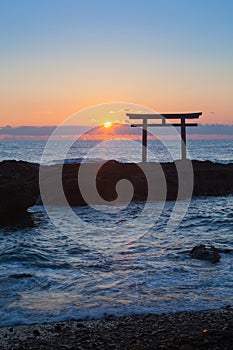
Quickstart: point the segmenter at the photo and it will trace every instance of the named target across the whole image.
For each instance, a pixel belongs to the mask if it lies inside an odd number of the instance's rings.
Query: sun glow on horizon
[[[108,122],[106,122],[103,124],[105,128],[108,128],[112,126],[112,122],[106,121]]]

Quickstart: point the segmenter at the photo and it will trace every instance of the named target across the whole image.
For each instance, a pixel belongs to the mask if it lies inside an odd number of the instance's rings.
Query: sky
[[[203,112],[200,122],[204,124],[208,123],[233,124],[233,0],[58,0],[0,0],[0,7],[0,127],[10,125],[14,127],[23,125],[40,126],[59,125],[67,118],[80,110],[97,104],[122,101],[143,105],[160,113],[194,112],[199,111]],[[79,122],[85,126],[85,118]]]

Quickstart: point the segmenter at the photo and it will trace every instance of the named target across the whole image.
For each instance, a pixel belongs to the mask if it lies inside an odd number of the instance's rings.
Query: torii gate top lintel
[[[142,146],[143,144],[142,151],[142,161],[145,162],[147,161],[147,127],[168,127],[170,126],[181,127],[181,144],[182,156],[182,160],[186,160],[186,126],[193,127],[199,125],[196,123],[186,123],[186,119],[198,119],[202,114],[202,112],[198,112],[194,113],[186,113],[164,114],[137,114],[127,113],[126,115],[131,119],[141,119],[143,123],[139,124],[131,124],[131,127],[142,127]],[[180,119],[180,123],[166,123],[166,119]],[[153,119],[160,119],[162,123],[147,123],[147,121]]]

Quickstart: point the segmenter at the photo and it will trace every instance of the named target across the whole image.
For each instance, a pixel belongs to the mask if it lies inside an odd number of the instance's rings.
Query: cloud
[[[33,126],[28,126],[12,127],[8,125],[4,127],[0,127],[0,135],[14,136],[18,137],[22,136],[29,137],[44,137],[49,136],[53,133],[57,126],[43,126],[39,127]],[[196,127],[187,128],[187,134],[190,135],[196,134],[203,135],[233,135],[233,125],[215,124],[209,124],[203,125],[201,124]],[[119,135],[141,135],[141,128],[131,128],[129,124],[119,124],[108,130],[115,133]],[[59,135],[81,135],[88,129],[84,126],[60,126],[59,129]],[[94,135],[95,134],[102,134],[102,127],[92,128],[93,129],[88,128],[89,130],[86,134]],[[164,134],[169,134],[169,130],[164,128],[160,128],[159,133]],[[149,132],[154,130],[149,128]],[[172,133],[172,129],[170,132]]]
[[[0,135],[24,136],[49,136],[54,132],[57,127],[55,126],[43,126],[39,127],[33,126],[25,126],[15,127],[5,126],[0,129]],[[86,127],[68,126],[63,126],[58,129],[60,135],[70,135],[79,134],[86,130]]]

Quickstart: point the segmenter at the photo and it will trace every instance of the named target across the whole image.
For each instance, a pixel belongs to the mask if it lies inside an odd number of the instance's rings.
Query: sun
[[[110,121],[106,122],[103,124],[105,128],[108,128],[112,126],[112,122],[108,122]]]

